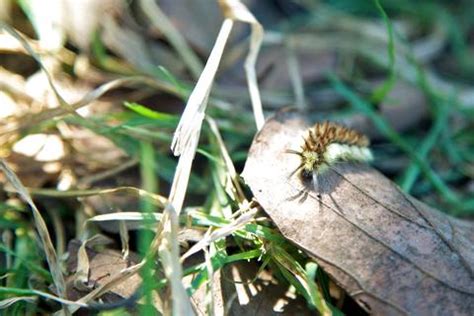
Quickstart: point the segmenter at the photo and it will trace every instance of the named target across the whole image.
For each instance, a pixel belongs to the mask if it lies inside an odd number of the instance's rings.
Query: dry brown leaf
[[[105,249],[102,251],[98,252],[88,247],[84,247],[89,261],[88,285],[92,289],[98,287],[107,282],[114,276],[120,273],[124,269],[139,262],[137,255],[132,253],[130,259],[124,259],[120,251],[111,249]],[[115,302],[118,300],[130,297],[137,291],[141,283],[141,277],[136,273],[126,281],[117,284],[108,292],[101,297],[106,302]],[[70,256],[67,263],[67,270],[71,273],[75,273],[78,265],[78,251],[82,243],[77,240],[72,240],[68,246],[68,251]],[[87,293],[83,289],[79,289],[73,285],[76,277],[72,275],[68,281],[68,297],[75,299],[79,299]]]
[[[344,163],[335,166],[320,177],[319,194],[302,182],[299,177],[289,175],[299,166],[299,156],[284,153],[289,149],[298,149],[303,141],[302,136],[308,127],[302,116],[292,111],[284,111],[269,120],[253,142],[244,171],[244,177],[258,200],[284,235],[317,261],[363,308],[376,315],[471,315],[474,308],[474,226],[470,223],[452,218],[401,192],[399,188],[381,174],[367,165]]]

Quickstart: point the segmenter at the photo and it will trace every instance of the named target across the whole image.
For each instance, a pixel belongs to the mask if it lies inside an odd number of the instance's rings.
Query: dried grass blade
[[[199,139],[198,136],[192,139],[187,148],[185,148],[183,155],[179,159],[176,169],[169,197],[169,201],[173,206],[179,216],[179,214],[182,208],[191,171],[192,162],[196,151],[197,145]]]
[[[120,192],[124,192],[135,195],[148,198],[153,201],[154,201],[156,205],[162,208],[166,205],[168,201],[167,198],[157,194],[151,193],[145,190],[130,186],[124,186],[122,187],[104,189],[77,190],[60,191],[58,190],[44,189],[35,189],[33,188],[29,189],[30,194],[37,196],[62,197],[86,197],[98,195],[111,194]]]
[[[0,158],[0,169],[4,172],[5,176],[20,196],[31,208],[33,215],[36,228],[41,241],[52,277],[59,296],[62,297],[66,297],[66,287],[65,282],[57,255],[53,245],[45,222],[27,190],[13,171],[6,163],[3,159]]]
[[[126,224],[124,221],[120,221],[119,224],[119,231],[121,243],[122,251],[123,258],[126,259],[129,257],[130,250],[129,247],[129,242],[130,238]]]
[[[186,107],[174,135],[171,148],[176,156],[182,155],[186,147],[190,144],[190,140],[194,137],[199,137],[201,125],[203,120],[208,98],[224,49],[226,43],[228,39],[233,26],[233,21],[227,18],[223,23],[213,48],[207,61],[203,71],[200,76],[187,102]]]
[[[171,147],[175,155],[181,155],[176,170],[169,198],[170,202],[178,215],[181,211],[189,179],[193,159],[196,151],[203,120],[205,116],[205,111],[209,95],[218,66],[222,57],[223,51],[233,25],[232,20],[226,19],[223,23],[213,48],[203,71],[196,85],[189,98],[185,109],[174,135]]]
[[[167,221],[164,223],[164,227],[162,235],[162,241],[158,251],[164,270],[166,277],[170,282],[173,307],[173,315],[193,315],[195,314],[186,291],[182,283],[182,267],[179,260],[179,244],[177,243],[178,221],[178,217],[171,204],[165,209],[165,213],[169,216]]]
[[[0,309],[6,308],[10,305],[16,302],[10,304],[10,300],[21,300],[30,301],[33,297],[32,295],[36,296],[40,296],[66,305],[76,306],[77,308],[82,307],[87,307],[87,304],[83,303],[79,303],[61,298],[38,290],[34,290],[28,289],[27,290],[14,288],[0,287],[0,294],[9,293],[14,293],[20,295],[29,295],[27,296],[20,296],[7,299],[0,301]]]
[[[264,30],[262,26],[244,4],[237,0],[219,0],[219,3],[226,17],[236,21],[247,23],[251,25],[250,48],[244,66],[250,95],[257,128],[259,131],[265,122],[263,111],[260,94],[258,86],[255,67],[258,54],[263,40]]]
[[[144,214],[140,212],[116,212],[118,213],[113,213],[98,215],[88,219],[86,223],[89,222],[93,222],[110,221],[114,220],[115,221],[134,221],[153,220],[157,221],[157,222],[161,220],[163,216],[161,213],[152,213]],[[154,218],[150,218],[151,215]]]
[[[37,297],[35,296],[21,296],[17,297],[13,297],[6,299],[0,301],[0,309],[5,309],[9,307],[18,302],[24,301],[25,302],[32,303],[37,300]]]

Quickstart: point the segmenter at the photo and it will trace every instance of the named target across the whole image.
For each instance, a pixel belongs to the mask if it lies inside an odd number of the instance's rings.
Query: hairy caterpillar
[[[298,167],[292,174],[299,173],[300,177],[304,180],[312,179],[315,189],[317,189],[318,183],[318,176],[337,163],[345,161],[366,162],[373,160],[372,153],[368,147],[370,143],[368,138],[364,135],[354,130],[338,124],[326,121],[322,123],[316,123],[313,127],[309,129],[301,147],[301,151],[291,150],[287,150],[288,153],[296,154],[301,157],[301,162]]]

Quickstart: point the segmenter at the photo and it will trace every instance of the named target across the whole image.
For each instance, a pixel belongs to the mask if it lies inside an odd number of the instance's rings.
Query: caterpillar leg
[[[313,171],[312,176],[313,187],[315,192],[316,192],[318,197],[321,198],[321,195],[319,189],[319,184],[318,175],[317,171]]]

